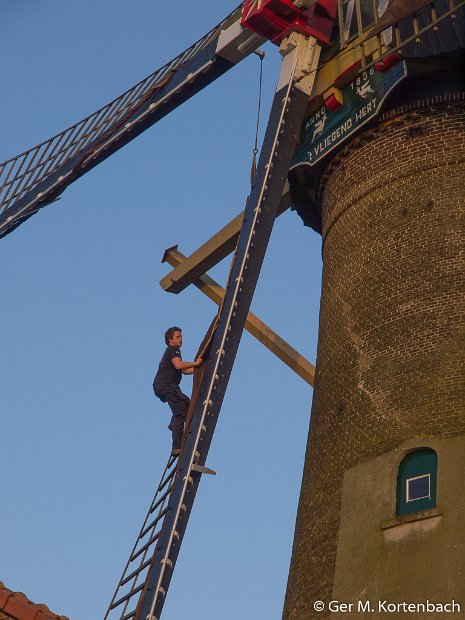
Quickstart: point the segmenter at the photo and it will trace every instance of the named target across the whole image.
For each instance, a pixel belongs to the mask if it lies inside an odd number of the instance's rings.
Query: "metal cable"
[[[253,186],[256,173],[257,166],[256,164],[257,160],[258,148],[258,140],[260,117],[261,108],[262,90],[263,64],[263,60],[265,56],[265,52],[258,50],[253,53],[259,57],[260,61],[259,86],[258,106],[254,147],[253,150],[253,155],[251,169],[251,187]]]

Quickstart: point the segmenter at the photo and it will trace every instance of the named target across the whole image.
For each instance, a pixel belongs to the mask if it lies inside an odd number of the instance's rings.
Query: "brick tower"
[[[376,119],[330,155],[313,179],[313,200],[306,200],[301,177],[293,180],[300,215],[322,232],[323,274],[317,370],[308,441],[283,618],[287,620],[339,618],[384,618],[387,612],[393,617],[404,617],[405,603],[415,604],[416,618],[465,618],[465,467],[464,294],[463,271],[465,259],[464,219],[465,169],[464,97],[460,90],[448,87],[439,77],[433,79],[417,78],[405,82],[385,104]],[[433,612],[426,604],[449,604]]]

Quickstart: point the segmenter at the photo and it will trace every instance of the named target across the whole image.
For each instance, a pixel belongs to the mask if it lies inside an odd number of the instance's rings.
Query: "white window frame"
[[[415,501],[422,499],[431,499],[431,474],[429,473],[427,474],[422,474],[422,475],[406,479],[406,503],[410,502]],[[428,478],[428,494],[421,497],[409,498],[409,482],[416,480],[422,478]]]

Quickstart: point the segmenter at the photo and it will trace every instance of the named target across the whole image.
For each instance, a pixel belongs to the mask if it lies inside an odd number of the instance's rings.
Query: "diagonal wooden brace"
[[[194,282],[196,278],[202,275],[235,250],[242,224],[244,212],[238,215],[199,248],[183,261],[173,270],[160,280],[160,286],[167,292],[178,293],[185,289],[188,285]],[[286,183],[277,214],[280,215],[289,208],[291,202],[288,183]]]
[[[290,368],[310,385],[314,386],[315,367],[304,357],[262,321],[249,311],[244,328],[280,359]],[[222,303],[225,293],[225,289],[205,273],[191,282],[208,297],[218,305]],[[183,264],[186,258],[175,246],[165,251],[163,261],[168,263],[175,268]]]

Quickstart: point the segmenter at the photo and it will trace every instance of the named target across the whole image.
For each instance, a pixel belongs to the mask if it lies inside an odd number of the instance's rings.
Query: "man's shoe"
[[[181,451],[180,449],[172,449],[171,454],[171,456],[176,457],[180,455]]]

